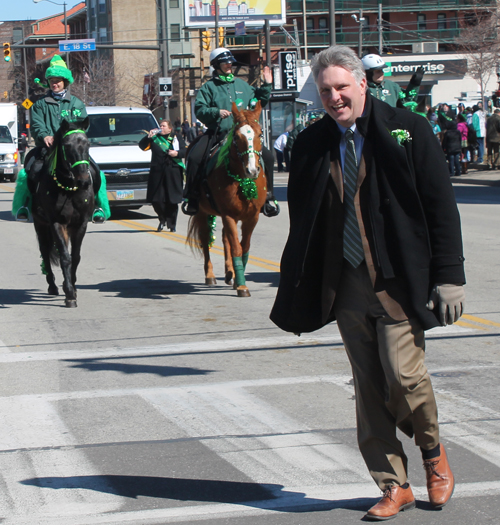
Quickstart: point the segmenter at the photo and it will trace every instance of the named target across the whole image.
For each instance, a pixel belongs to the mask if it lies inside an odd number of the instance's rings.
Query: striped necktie
[[[356,191],[358,172],[357,160],[354,141],[354,133],[350,128],[345,131],[346,149],[344,163],[344,221],[343,246],[344,258],[348,260],[354,268],[357,268],[364,259],[364,255],[359,227],[354,205],[354,198]]]

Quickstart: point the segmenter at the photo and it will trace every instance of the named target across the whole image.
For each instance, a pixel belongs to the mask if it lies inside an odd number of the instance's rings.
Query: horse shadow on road
[[[66,359],[65,363],[71,363],[71,368],[82,369],[91,372],[106,372],[113,371],[128,375],[141,374],[150,374],[162,377],[185,376],[202,376],[210,374],[215,370],[202,369],[187,367],[164,366],[132,363],[126,363],[122,362],[127,359],[123,357],[111,358]],[[130,359],[146,358],[150,356],[136,356]]]
[[[174,478],[168,477],[113,475],[96,475],[92,476],[42,477],[27,479],[19,483],[46,489],[86,489],[128,498],[136,499],[142,496],[146,497],[185,501],[231,504],[283,512],[296,512],[323,511],[335,509],[359,510],[368,508],[378,500],[371,498],[359,498],[336,500],[329,500],[307,497],[305,493],[285,490],[282,485],[218,480]]]
[[[205,288],[192,283],[175,280],[161,279],[124,279],[87,285],[78,285],[78,290],[96,290],[102,293],[115,294],[116,297],[134,299],[164,299],[171,295],[186,295],[197,292]]]

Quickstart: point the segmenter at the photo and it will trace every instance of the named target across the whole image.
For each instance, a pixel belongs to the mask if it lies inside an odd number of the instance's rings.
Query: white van
[[[160,127],[151,111],[145,108],[106,106],[99,107],[91,106],[86,108],[91,122],[87,133],[90,143],[90,154],[106,176],[107,192],[111,207],[123,207],[135,209],[146,203],[147,184],[150,170],[151,151],[142,151],[138,146],[139,141],[152,129]]]
[[[18,139],[18,109],[16,103],[0,103],[0,178],[3,177],[12,181],[16,180],[19,169],[19,158],[17,141]]]

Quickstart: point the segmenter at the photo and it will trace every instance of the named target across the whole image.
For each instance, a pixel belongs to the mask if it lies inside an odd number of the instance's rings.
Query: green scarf
[[[220,74],[218,75],[219,79],[223,81],[224,82],[232,82],[234,79],[234,74],[230,73],[228,75],[224,75]]]
[[[166,154],[171,148],[174,136],[170,135],[165,138],[165,136],[158,133],[151,138],[161,149]],[[179,165],[183,169],[185,169],[185,165],[181,160],[176,157],[171,157],[173,161]]]

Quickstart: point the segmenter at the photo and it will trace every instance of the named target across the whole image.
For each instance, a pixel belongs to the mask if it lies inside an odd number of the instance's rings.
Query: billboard
[[[297,55],[296,51],[279,52],[279,62],[281,81],[279,89],[287,91],[298,91],[297,76]]]
[[[218,0],[219,21],[219,26],[230,27],[234,27],[237,22],[245,22],[245,26],[262,26],[265,22],[265,20],[269,20],[270,25],[281,25],[285,23],[286,19],[286,13],[285,0]],[[185,25],[189,27],[197,27],[210,28],[215,26],[215,0],[185,0]]]

